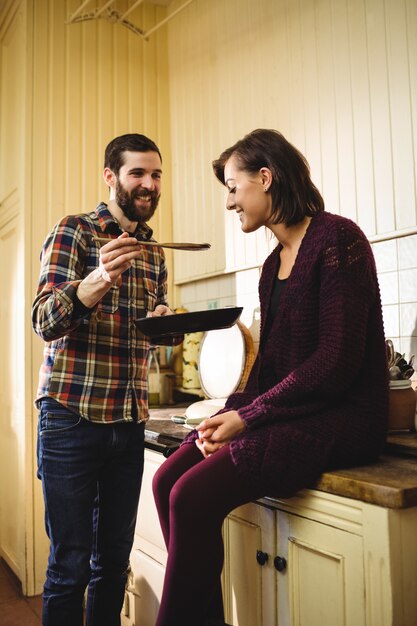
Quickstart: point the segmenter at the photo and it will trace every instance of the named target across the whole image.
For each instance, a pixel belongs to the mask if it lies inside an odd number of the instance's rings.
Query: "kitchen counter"
[[[375,463],[369,465],[325,472],[313,488],[317,490],[362,501],[384,507],[397,509],[417,506],[417,433],[406,433],[390,434],[387,439],[386,451],[382,457]],[[182,414],[186,407],[170,407],[150,410],[150,420],[146,423],[145,436],[145,442],[147,447],[158,451],[167,456],[178,447],[183,439],[191,430],[183,426],[173,423],[169,417],[173,414]]]
[[[190,431],[190,429],[175,423],[171,420],[171,416],[176,414],[181,415],[185,412],[186,407],[176,406],[172,406],[165,408],[149,409],[150,418],[145,426],[145,446],[150,449],[160,452],[167,457],[177,448],[185,437]]]
[[[417,432],[393,432],[389,434],[387,438],[386,451],[391,454],[396,455],[400,454],[413,456],[417,458]]]

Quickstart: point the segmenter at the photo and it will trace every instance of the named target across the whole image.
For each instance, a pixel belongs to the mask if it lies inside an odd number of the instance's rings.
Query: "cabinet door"
[[[166,549],[152,492],[152,482],[154,474],[165,459],[162,454],[146,449],[145,452],[145,461],[141,492],[138,511],[134,542],[134,549],[139,549],[160,563],[166,566]]]
[[[125,600],[125,604],[122,613],[122,626],[154,626],[159,609],[163,586],[165,567],[140,550],[134,550],[131,555],[131,566],[132,570],[129,577]]]
[[[272,561],[275,549],[275,512],[257,504],[248,504],[237,509],[228,516],[223,529],[225,544],[225,565],[223,575],[223,583],[225,606],[225,618],[227,623],[233,626],[274,626],[276,622],[275,581],[275,572]]]
[[[365,593],[363,567],[363,544],[360,536],[320,523],[280,511],[278,515],[278,555],[284,558],[287,566],[281,573],[277,573],[278,581],[278,626],[365,626]]]

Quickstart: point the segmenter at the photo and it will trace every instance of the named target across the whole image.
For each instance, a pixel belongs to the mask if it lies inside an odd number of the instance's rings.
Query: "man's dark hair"
[[[268,168],[272,174],[272,183],[270,189],[272,200],[272,223],[284,223],[287,227],[301,222],[305,216],[311,216],[316,213],[324,210],[324,202],[320,193],[311,180],[309,166],[304,156],[276,130],[262,129],[257,129],[247,135],[232,146],[224,151],[217,160],[213,161],[213,169],[216,176],[221,183],[225,185],[224,174],[225,163],[233,156],[239,170],[254,174],[264,167]]]
[[[106,147],[105,152],[104,167],[109,169],[117,175],[124,163],[124,151],[141,152],[148,152],[150,151],[157,152],[162,162],[161,154],[158,147],[152,140],[141,134],[134,133],[132,134],[124,134],[113,139]]]

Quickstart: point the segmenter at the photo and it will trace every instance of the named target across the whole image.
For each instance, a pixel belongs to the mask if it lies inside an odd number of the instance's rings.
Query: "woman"
[[[311,180],[307,160],[279,133],[272,130],[255,130],[224,152],[213,164],[215,175],[228,190],[227,209],[237,211],[243,232],[249,233],[265,225],[280,242],[264,263],[259,285],[261,312],[260,350],[244,391],[230,396],[223,410],[200,425],[161,467],[154,478],[154,493],[168,554],[165,582],[157,626],[199,626],[224,623],[220,578],[223,561],[222,522],[229,512],[238,506],[263,496],[290,497],[303,487],[313,486],[324,470],[374,461],[382,449],[386,431],[388,387],[382,314],[375,264],[369,243],[357,225],[345,218],[325,212],[323,199]]]

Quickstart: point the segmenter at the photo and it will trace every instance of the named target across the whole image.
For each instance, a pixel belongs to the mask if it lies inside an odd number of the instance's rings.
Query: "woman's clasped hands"
[[[198,430],[198,438],[195,443],[205,458],[209,457],[212,454],[228,443],[242,432],[245,428],[245,423],[242,419],[237,411],[232,410],[209,418],[200,423]]]

